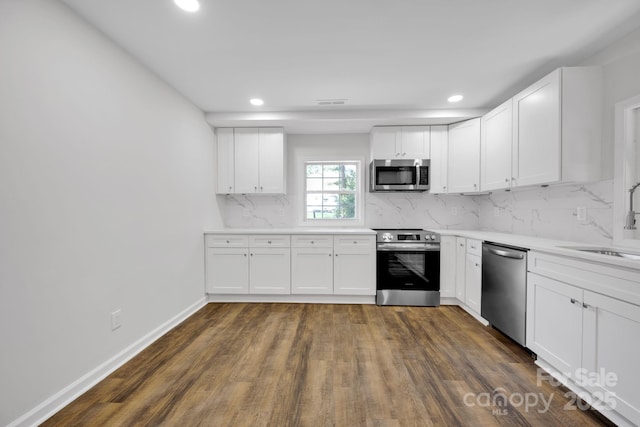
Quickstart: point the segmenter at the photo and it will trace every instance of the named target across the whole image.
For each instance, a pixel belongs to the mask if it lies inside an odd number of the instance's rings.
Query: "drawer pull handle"
[[[228,240],[226,240],[226,243],[228,244],[231,242]]]
[[[246,253],[242,254],[245,256],[243,257],[247,257],[247,254]]]
[[[331,257],[333,255],[329,253],[328,256]]]
[[[313,244],[316,242],[312,241],[309,243]]]
[[[357,244],[357,241],[353,241],[354,244]]]
[[[571,298],[570,301],[572,304],[576,304],[577,302],[577,300],[573,298]]]
[[[270,240],[268,240],[267,243],[270,244],[273,242]]]
[[[588,304],[584,303],[582,303],[583,308],[587,309],[590,308],[592,307]]]

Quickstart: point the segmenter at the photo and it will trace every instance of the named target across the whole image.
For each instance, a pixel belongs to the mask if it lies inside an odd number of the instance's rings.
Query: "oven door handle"
[[[399,244],[395,243],[387,244],[383,243],[377,245],[377,251],[384,252],[421,252],[440,251],[440,244],[435,243],[417,244]]]

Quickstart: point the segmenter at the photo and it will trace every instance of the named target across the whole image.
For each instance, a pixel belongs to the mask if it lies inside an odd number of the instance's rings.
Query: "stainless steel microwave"
[[[393,159],[389,160],[373,160],[370,165],[370,192],[388,191],[414,191],[421,192],[429,190],[429,174],[430,160],[426,159]]]

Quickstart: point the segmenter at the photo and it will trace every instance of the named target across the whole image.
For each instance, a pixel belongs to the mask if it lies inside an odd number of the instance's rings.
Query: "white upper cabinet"
[[[430,154],[430,131],[429,126],[392,126],[390,127],[374,127],[371,132],[370,139],[371,159],[428,159]]]
[[[285,194],[285,137],[283,128],[221,128],[216,130],[217,137],[218,169],[218,180],[217,193],[222,194]]]
[[[259,151],[259,193],[285,194],[285,186],[284,171],[285,167],[284,160],[284,134],[282,129],[278,128],[260,128]]]
[[[602,108],[602,70],[598,67],[573,67],[558,69],[518,94],[513,99],[513,186],[522,186],[560,182],[587,181],[600,179],[600,159]]]
[[[217,150],[217,179],[217,194],[234,193],[234,128],[216,128]]]
[[[431,161],[430,166],[430,193],[447,193],[448,147],[448,126],[443,126],[431,126],[430,157]]]
[[[259,129],[245,128],[236,128],[234,141],[235,163],[234,162],[235,193],[258,193],[259,188],[260,138]]]
[[[513,110],[512,105],[512,100],[510,99],[482,117],[481,126],[481,178],[480,185],[481,191],[484,191],[507,188],[511,187],[512,172]]]
[[[476,192],[480,191],[480,137],[481,119],[477,118],[454,124],[449,126],[448,151],[448,193],[461,193]]]

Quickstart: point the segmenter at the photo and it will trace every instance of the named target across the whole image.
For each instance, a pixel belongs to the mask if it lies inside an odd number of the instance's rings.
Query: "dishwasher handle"
[[[487,249],[490,253],[503,257],[517,259],[522,259],[524,258],[524,254],[518,251],[511,251],[502,249],[498,249],[490,247],[487,247]]]

